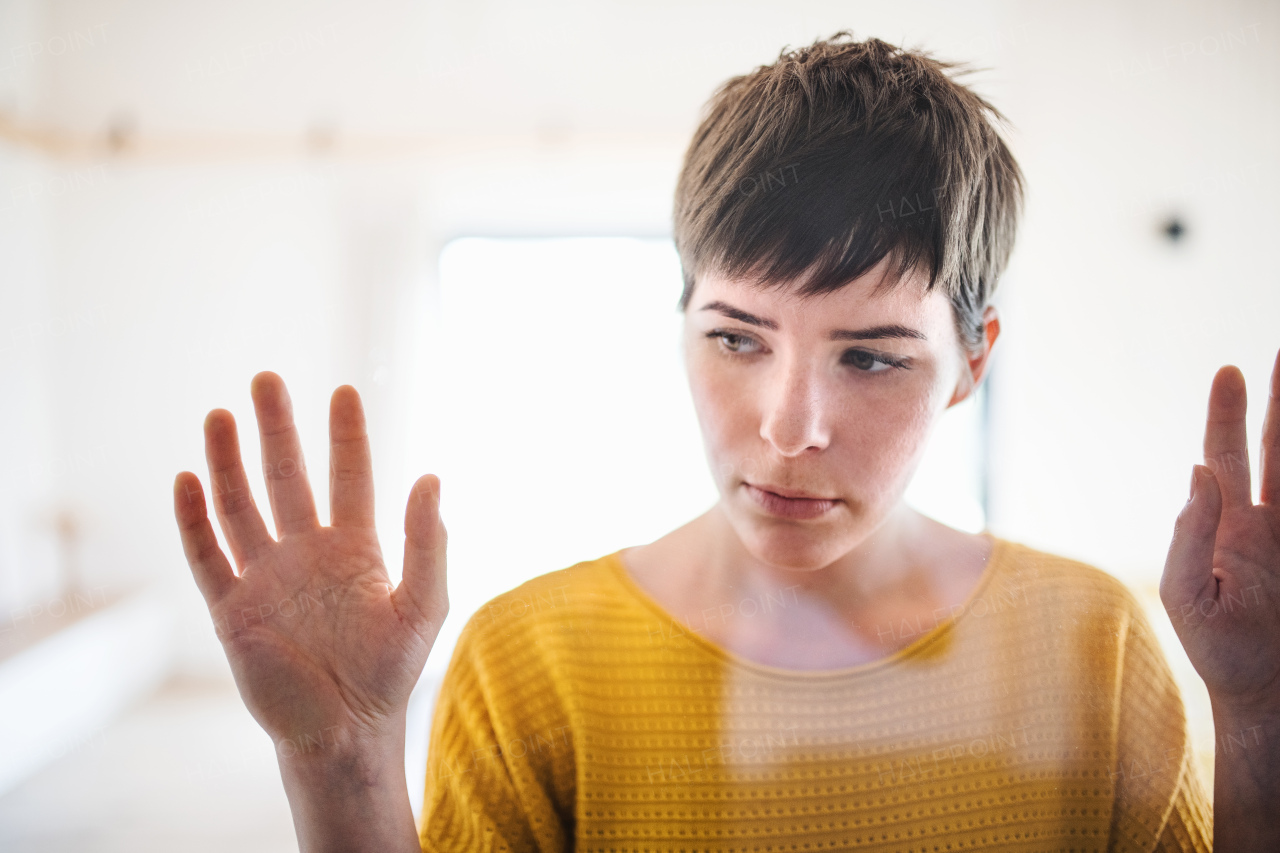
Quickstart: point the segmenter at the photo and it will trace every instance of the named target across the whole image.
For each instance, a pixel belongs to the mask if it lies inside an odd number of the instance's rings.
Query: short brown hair
[[[776,62],[727,81],[715,92],[687,151],[675,194],[674,236],[685,276],[679,310],[686,311],[698,276],[711,269],[769,287],[806,278],[801,295],[835,291],[874,267],[888,254],[894,262],[883,286],[892,287],[914,268],[928,271],[930,291],[940,281],[953,305],[959,339],[967,349],[981,346],[985,334],[981,318],[1012,250],[1024,189],[1020,169],[991,121],[1007,121],[991,104],[950,77],[947,71],[964,67],[872,38],[855,42],[847,30],[807,47],[781,53]]]

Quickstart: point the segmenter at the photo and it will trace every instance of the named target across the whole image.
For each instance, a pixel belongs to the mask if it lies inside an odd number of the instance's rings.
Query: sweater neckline
[[[904,647],[883,657],[857,665],[835,669],[807,670],[790,669],[756,662],[731,651],[696,631],[681,621],[653,598],[630,576],[621,557],[622,548],[603,557],[613,581],[621,586],[634,603],[656,615],[663,621],[680,626],[688,638],[705,652],[729,665],[770,677],[802,681],[828,681],[873,673],[907,659],[927,653],[932,646],[943,640],[972,609],[973,603],[979,599],[1003,566],[1011,543],[985,529],[978,534],[991,540],[992,548],[980,577],[956,613],[943,620]]]

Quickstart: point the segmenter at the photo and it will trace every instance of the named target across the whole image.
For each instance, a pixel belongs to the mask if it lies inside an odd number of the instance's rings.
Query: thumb
[[[428,473],[416,480],[407,504],[405,518],[405,542],[402,580],[391,596],[397,610],[409,618],[418,632],[432,643],[448,611],[446,576],[446,552],[447,534],[439,513],[440,479]]]
[[[1222,507],[1222,495],[1214,473],[1209,467],[1197,464],[1193,468],[1191,496],[1177,517],[1160,585],[1160,593],[1163,604],[1172,617],[1176,611],[1184,622],[1196,622],[1197,605],[1206,599],[1217,600],[1218,580],[1213,573],[1213,560],[1216,538]]]

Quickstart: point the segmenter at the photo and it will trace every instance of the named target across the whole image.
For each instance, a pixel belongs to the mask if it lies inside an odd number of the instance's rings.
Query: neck
[[[784,589],[793,590],[796,595],[828,601],[841,607],[857,606],[910,586],[917,595],[922,582],[928,581],[930,539],[942,526],[899,502],[891,513],[864,539],[828,565],[814,569],[798,569],[776,566],[758,559],[749,552],[719,503],[698,519],[700,539],[706,550],[703,560],[706,570],[697,579],[704,597],[731,596],[735,594],[766,594]]]
[[[625,559],[638,581],[683,624],[749,659],[792,669],[834,669],[875,660],[912,640],[917,633],[898,630],[904,624],[922,624],[968,596],[990,557],[988,543],[916,513],[904,505],[896,508],[873,532],[826,566],[801,568],[774,565],[751,554],[719,505],[653,544],[637,549]]]

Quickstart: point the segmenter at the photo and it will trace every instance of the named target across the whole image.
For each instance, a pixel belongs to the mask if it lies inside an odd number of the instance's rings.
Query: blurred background
[[[936,518],[1092,563],[1118,576],[1146,601],[1184,690],[1207,780],[1215,741],[1203,688],[1180,650],[1155,589],[1201,445],[1211,377],[1222,364],[1237,364],[1248,380],[1250,453],[1257,499],[1257,450],[1270,366],[1280,344],[1280,278],[1273,263],[1280,132],[1280,6],[1260,0],[1021,2],[990,0],[919,2],[406,2],[0,0],[0,770],[0,850],[291,850],[297,846],[270,742],[245,711],[184,560],[171,513],[173,474],[204,469],[201,420],[215,406],[237,414],[249,471],[259,464],[248,381],[266,368],[287,380],[312,472],[325,472],[328,394],[342,382],[357,386],[369,412],[384,552],[398,575],[404,502],[418,474],[439,473],[450,543],[451,614],[412,701],[407,774],[417,810],[433,695],[462,622],[489,598],[531,577],[659,537],[715,502],[676,346],[680,270],[669,238],[671,201],[680,159],[706,100],[720,82],[842,28],[976,65],[967,80],[1010,118],[1009,141],[1029,180],[1028,208],[1012,264],[997,293],[1003,328],[982,394],[948,412],[907,497]]]

